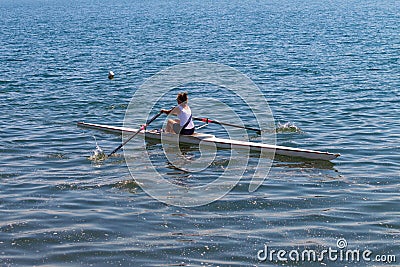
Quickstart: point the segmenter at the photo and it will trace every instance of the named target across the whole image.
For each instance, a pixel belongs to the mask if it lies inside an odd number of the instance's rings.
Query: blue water
[[[20,0],[0,0],[0,124],[0,266],[236,266],[398,266],[400,259],[399,173],[400,169],[400,34],[400,7],[395,0],[369,1],[254,1],[198,1]],[[126,109],[135,90],[154,74],[174,65],[194,61],[218,62],[234,68],[251,78],[266,96],[278,127],[277,144],[340,153],[341,157],[328,163],[276,158],[266,180],[256,192],[248,193],[249,174],[225,197],[208,205],[192,208],[181,208],[164,204],[150,197],[136,184],[128,169],[121,152],[109,160],[95,161],[89,159],[96,147],[95,137],[102,150],[111,151],[120,144],[121,138],[116,135],[78,128],[77,121],[122,125]],[[374,255],[397,255],[397,262],[303,262],[259,261],[256,253],[267,244],[275,249],[336,248],[338,238],[346,238],[349,249],[370,249]],[[172,180],[190,185],[212,180],[226,165],[223,152],[215,164],[202,173],[188,174],[170,167],[159,145],[153,143],[149,148],[155,165]],[[115,80],[107,80],[108,70],[114,70]],[[142,175],[146,174],[138,155],[138,169]],[[217,108],[212,111],[216,119],[224,115]],[[174,101],[174,95],[164,101],[167,108]],[[210,126],[207,130],[213,133],[220,131],[217,126]],[[202,97],[201,92],[193,90],[190,97]],[[234,108],[241,109],[241,104],[232,103]],[[224,97],[216,90],[213,97]],[[284,125],[295,126],[287,131]]]

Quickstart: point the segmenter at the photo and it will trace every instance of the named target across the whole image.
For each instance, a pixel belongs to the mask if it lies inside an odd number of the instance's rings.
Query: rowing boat
[[[316,160],[332,160],[341,155],[337,154],[312,150],[265,144],[264,143],[260,143],[219,138],[215,137],[214,135],[201,133],[196,133],[190,136],[186,135],[181,135],[178,142],[189,144],[200,144],[198,143],[214,145],[218,148],[224,148],[228,149],[237,148],[243,148],[250,149],[250,151],[256,151],[260,152],[273,153],[284,156]],[[142,130],[131,128],[114,126],[80,122],[76,124],[81,127],[99,130],[107,132],[120,134],[124,133],[128,133],[134,134],[140,131],[139,134],[145,135],[146,138],[161,140],[161,135],[160,131],[154,130]],[[164,133],[162,139],[168,141],[176,140],[176,134]]]

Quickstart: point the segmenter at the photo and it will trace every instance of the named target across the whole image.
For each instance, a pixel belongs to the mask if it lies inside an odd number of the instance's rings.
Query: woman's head
[[[177,96],[177,98],[178,104],[179,104],[187,102],[188,99],[187,92],[181,92],[183,93],[179,93]]]

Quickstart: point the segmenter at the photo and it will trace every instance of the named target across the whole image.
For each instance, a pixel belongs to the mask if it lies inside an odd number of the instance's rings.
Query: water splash
[[[106,159],[107,157],[107,156],[103,151],[98,144],[96,139],[94,135],[93,137],[95,140],[96,145],[96,149],[93,152],[93,156],[92,154],[89,158],[89,160],[94,161],[102,161]]]
[[[293,123],[291,122],[287,122],[283,124],[279,122],[278,123],[276,130],[276,133],[302,133],[302,130],[297,126]]]

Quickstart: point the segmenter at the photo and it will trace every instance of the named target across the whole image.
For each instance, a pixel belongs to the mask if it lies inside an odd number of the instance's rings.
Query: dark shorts
[[[193,129],[185,129],[181,130],[180,134],[183,135],[192,135],[194,132],[195,128],[191,128]]]
[[[175,123],[173,126],[173,130],[174,128],[175,133],[180,133],[182,135],[192,135],[194,133],[195,129],[196,128],[189,129],[185,129],[181,130],[181,125],[180,127],[179,123]]]

